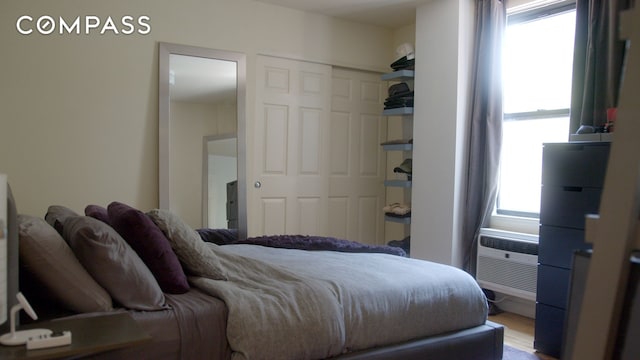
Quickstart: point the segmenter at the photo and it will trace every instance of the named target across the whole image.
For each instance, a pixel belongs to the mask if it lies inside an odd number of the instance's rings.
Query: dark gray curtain
[[[468,160],[468,173],[466,181],[466,195],[464,209],[462,241],[463,269],[475,275],[475,268],[478,232],[481,227],[486,226],[493,208],[497,191],[497,177],[501,148],[503,111],[502,104],[502,47],[506,18],[506,8],[503,0],[478,0],[476,7],[476,29],[473,71],[471,112]]]
[[[606,109],[617,106],[618,96],[623,68],[626,43],[618,39],[619,12],[629,8],[635,0],[576,0],[576,24],[570,121],[570,133],[576,133],[581,126],[592,127],[598,132],[606,122]]]

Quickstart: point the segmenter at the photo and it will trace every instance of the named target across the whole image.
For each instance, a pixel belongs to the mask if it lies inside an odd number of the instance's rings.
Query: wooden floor
[[[498,315],[489,316],[490,321],[501,324],[505,327],[504,343],[515,348],[534,354],[541,359],[546,360],[555,360],[555,358],[537,352],[533,349],[534,331],[534,319],[521,316],[513,313],[504,312]]]

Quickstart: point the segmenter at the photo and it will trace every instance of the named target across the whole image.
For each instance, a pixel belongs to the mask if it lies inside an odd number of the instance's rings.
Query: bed
[[[90,204],[82,215],[62,206],[49,206],[44,217],[14,214],[13,222],[18,224],[19,234],[10,243],[19,242],[19,249],[10,246],[10,257],[20,256],[20,288],[42,318],[87,317],[116,312],[128,312],[154,340],[134,348],[108,352],[95,357],[101,359],[456,359],[502,359],[503,327],[487,320],[487,303],[481,290],[471,276],[456,268],[369,249],[364,250],[351,241],[349,249],[309,250],[275,247],[230,241],[225,245],[209,242],[172,212],[157,209],[146,213],[115,201],[104,208]]]

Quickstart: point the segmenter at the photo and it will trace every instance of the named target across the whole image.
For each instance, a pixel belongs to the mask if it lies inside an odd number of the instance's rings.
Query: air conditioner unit
[[[538,252],[538,235],[533,235],[486,228],[482,228],[479,235],[477,261],[476,279],[482,288],[496,291],[501,293],[535,301],[536,297]]]

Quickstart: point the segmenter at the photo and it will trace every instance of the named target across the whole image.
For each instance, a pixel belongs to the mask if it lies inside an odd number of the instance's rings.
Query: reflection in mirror
[[[207,223],[209,228],[222,228],[237,229],[237,140],[235,135],[221,135],[219,136],[209,136],[204,139],[205,143],[203,148],[205,149],[203,169],[205,169],[205,177],[208,181],[203,181],[203,195],[207,199],[206,206],[203,206],[203,223]]]
[[[246,237],[244,158],[245,59],[243,54],[180,45],[160,43],[160,140],[159,189],[160,207],[174,212],[193,228],[222,228],[237,229],[239,238]]]
[[[236,113],[236,63],[232,61],[170,54],[170,133],[169,137],[171,170],[170,181],[171,208],[178,213],[189,224],[194,227],[215,227],[204,220],[202,209],[208,209],[214,201],[223,207],[227,201],[225,193],[219,193],[220,197],[212,198],[207,196],[202,185],[212,181],[211,177],[216,177],[216,169],[212,168],[210,172],[205,170],[208,166],[203,160],[203,148],[208,145],[203,143],[202,139],[211,136],[223,134],[227,137],[236,137],[237,128]],[[232,180],[236,180],[237,174],[234,172]]]

